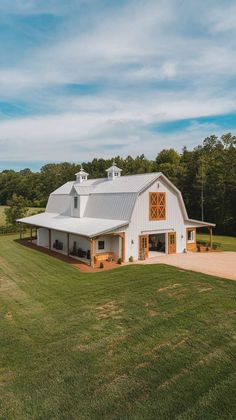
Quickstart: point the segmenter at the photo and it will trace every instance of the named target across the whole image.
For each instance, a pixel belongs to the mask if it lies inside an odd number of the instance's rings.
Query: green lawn
[[[0,419],[8,419],[149,419],[176,419],[180,420],[199,419],[236,419],[235,379],[236,341],[235,314],[236,283],[163,265],[129,266],[94,274],[84,274],[63,262],[34,250],[28,249],[13,241],[14,237],[1,237],[0,238]]]
[[[6,222],[5,216],[4,209],[8,207],[6,206],[0,206],[0,227],[3,226],[5,226]],[[40,208],[30,207],[28,209],[27,215],[30,216],[32,214],[42,211],[44,211],[44,208]]]
[[[218,248],[224,251],[235,251],[236,253],[236,237],[231,236],[227,236],[213,235],[213,244],[216,244]],[[199,241],[203,243],[209,243],[209,234],[197,234],[197,241]]]

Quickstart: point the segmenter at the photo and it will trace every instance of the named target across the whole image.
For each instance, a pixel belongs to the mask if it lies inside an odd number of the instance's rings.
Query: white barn
[[[153,257],[165,253],[181,253],[185,251],[194,251],[196,247],[196,227],[209,227],[210,233],[214,224],[190,219],[188,217],[181,193],[162,173],[150,173],[128,176],[121,176],[121,170],[114,163],[107,171],[107,177],[98,179],[88,179],[88,175],[82,168],[76,175],[76,180],[68,182],[50,194],[45,212],[40,214],[19,219],[18,222],[37,227],[37,245],[69,255],[93,266],[97,261],[121,258],[125,263],[131,256],[135,260]]]

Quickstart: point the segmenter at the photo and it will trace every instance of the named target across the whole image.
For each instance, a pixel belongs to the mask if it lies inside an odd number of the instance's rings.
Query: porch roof
[[[201,221],[193,219],[187,219],[185,222],[187,227],[197,227],[195,228],[200,227],[198,228],[203,227],[213,227],[217,226],[213,223]]]
[[[107,233],[114,230],[124,226],[128,224],[128,221],[120,220],[105,219],[84,217],[82,218],[70,217],[55,213],[44,212],[36,215],[23,218],[16,221],[34,226],[57,230],[59,231],[86,236],[91,238],[100,234]]]

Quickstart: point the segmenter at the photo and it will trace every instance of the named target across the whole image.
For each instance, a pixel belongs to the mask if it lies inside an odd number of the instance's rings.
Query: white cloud
[[[203,116],[218,115],[235,111],[235,95],[233,90],[228,90],[227,85],[231,77],[235,77],[236,59],[234,53],[234,39],[229,44],[224,37],[225,29],[231,25],[227,20],[227,10],[226,6],[221,29],[219,19],[220,1],[205,0],[204,5],[191,0],[187,3],[173,0],[145,1],[143,2],[130,1],[120,8],[106,10],[103,17],[101,10],[81,28],[76,25],[76,17],[70,19],[74,26],[55,44],[41,47],[15,67],[0,67],[0,89],[3,98],[10,100],[24,100],[28,103],[45,110],[45,115],[0,121],[0,133],[1,159],[29,159],[36,156],[40,159],[73,159],[75,153],[81,153],[83,159],[97,155],[121,153],[150,153],[163,147],[172,146],[190,145],[193,140],[197,143],[215,128],[211,125],[202,125],[194,124],[181,134],[162,135],[148,131],[149,124],[182,119],[195,119]],[[35,1],[15,1],[16,6],[21,13],[37,13],[44,10],[53,11],[58,3],[58,13],[68,13],[65,3],[50,1],[46,4]],[[88,95],[73,95],[57,91],[58,87],[73,83],[102,85],[104,91]],[[106,150],[105,143],[111,144],[111,149]],[[0,12],[4,4],[7,8],[7,1],[0,4]],[[52,115],[47,115],[49,108]],[[203,14],[207,7],[208,13]],[[230,8],[233,2],[228,2]]]
[[[235,32],[236,26],[236,7],[235,2],[233,2],[227,6],[221,4],[220,7],[216,7],[216,9],[212,11],[209,15],[210,28],[210,32],[215,33],[221,33],[230,31],[230,35],[232,35],[232,31]]]
[[[73,112],[62,113],[53,115],[22,118],[0,122],[0,139],[5,145],[5,149],[2,149],[1,158],[6,160],[19,159],[29,160],[34,156],[43,161],[47,155],[47,159],[75,159],[77,154],[84,159],[94,156],[100,156],[118,153],[124,155],[144,152],[150,156],[164,146],[166,141],[173,140],[174,137],[158,133],[158,123],[169,122],[184,119],[194,119],[200,116],[216,115],[232,108],[234,102],[222,97],[221,101],[215,100],[209,100],[203,96],[189,102],[184,96],[180,99],[172,94],[165,98],[165,94],[154,96],[149,94],[142,98],[142,101],[132,99],[125,102],[121,99],[112,100],[103,96],[95,100],[91,98],[77,99],[70,105]],[[204,130],[208,132],[213,126],[201,125],[193,123],[191,127],[194,137],[201,132],[200,139],[204,137]],[[151,124],[155,124],[157,128],[156,134],[147,128]],[[193,139],[186,137],[189,128],[181,135],[186,138],[186,145]],[[183,138],[178,134],[174,143],[178,147],[177,140]],[[155,149],[151,148],[155,143]]]

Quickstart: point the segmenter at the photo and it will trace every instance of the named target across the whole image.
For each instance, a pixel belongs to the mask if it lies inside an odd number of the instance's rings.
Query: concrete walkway
[[[159,264],[157,263],[172,265],[183,269],[190,270],[228,279],[236,280],[236,252],[207,252],[205,253],[198,253],[178,254],[166,255],[155,257],[144,261],[140,261],[137,263],[144,264]]]

